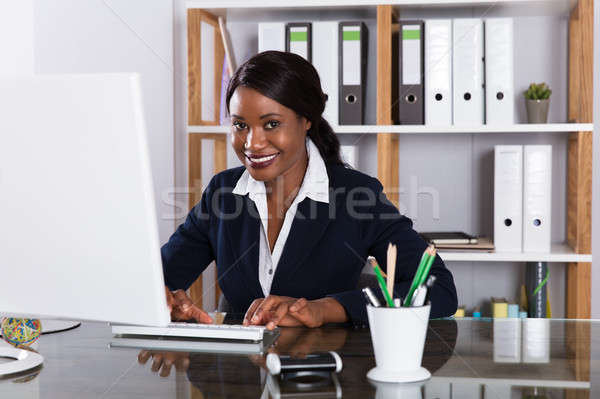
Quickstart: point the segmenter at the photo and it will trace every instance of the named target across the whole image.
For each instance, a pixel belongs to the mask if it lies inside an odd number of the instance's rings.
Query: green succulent
[[[527,99],[534,100],[544,100],[549,98],[552,92],[548,86],[544,83],[537,84],[535,83],[531,83],[528,88],[524,93],[524,95]]]

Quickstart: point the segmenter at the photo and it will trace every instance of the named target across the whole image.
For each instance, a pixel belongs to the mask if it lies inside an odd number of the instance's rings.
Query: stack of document
[[[366,25],[360,21],[313,21],[288,23],[284,22],[266,22],[258,24],[258,48],[259,52],[271,50],[292,52],[301,56],[312,63],[319,74],[323,91],[328,97],[323,117],[332,125],[364,125],[364,109],[366,88],[367,48],[368,41]]]
[[[437,249],[444,251],[469,252],[473,251],[490,252],[494,250],[494,245],[489,238],[472,236],[462,232],[428,232],[420,234],[424,240],[431,244],[434,244]]]
[[[496,247],[499,251],[510,252],[532,252],[549,253],[551,248],[551,194],[552,182],[552,147],[548,145],[528,145],[524,146],[514,145],[500,145],[495,147],[494,208],[494,239]]]
[[[509,18],[463,18],[459,19],[436,19],[417,21],[400,21],[400,27],[399,106],[399,124],[421,124],[443,126],[453,125],[514,124],[513,41],[513,20]]]
[[[444,126],[453,125],[514,124],[513,20],[509,18],[462,18],[458,19],[401,20],[397,47],[399,59],[398,68],[398,87],[397,111],[399,124],[420,124]],[[323,89],[329,98],[323,116],[333,125],[360,125],[364,123],[364,112],[368,40],[366,25],[360,21],[313,21],[309,22],[266,22],[258,24],[258,52],[273,50],[293,52],[313,63],[320,76]]]

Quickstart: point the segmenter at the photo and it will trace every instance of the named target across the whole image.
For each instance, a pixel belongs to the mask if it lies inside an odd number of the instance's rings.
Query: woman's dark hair
[[[320,79],[316,70],[310,63],[300,56],[292,53],[275,51],[266,51],[256,55],[247,61],[237,69],[229,83],[226,95],[226,104],[228,113],[230,100],[235,90],[239,86],[251,88],[291,109],[311,122],[311,127],[307,133],[317,147],[325,162],[331,164],[344,164],[340,156],[340,143],[328,122],[322,116],[328,96],[322,92]]]

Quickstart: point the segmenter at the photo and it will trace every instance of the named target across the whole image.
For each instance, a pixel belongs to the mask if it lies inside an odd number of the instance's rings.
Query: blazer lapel
[[[260,240],[260,220],[258,216],[258,212],[252,200],[250,200],[248,195],[243,196],[233,195],[234,199],[238,202],[241,197],[243,202],[242,211],[240,215],[236,217],[231,217],[223,222],[225,226],[224,230],[225,234],[228,238],[232,254],[230,268],[234,267],[241,271],[244,277],[242,279],[250,292],[256,298],[264,296],[258,279],[258,268]]]
[[[330,222],[329,212],[330,206],[336,206],[333,202],[330,203],[318,202],[306,197],[298,206],[292,225],[276,270],[272,286],[272,291],[277,289],[282,282],[290,279],[313,249],[319,242]]]

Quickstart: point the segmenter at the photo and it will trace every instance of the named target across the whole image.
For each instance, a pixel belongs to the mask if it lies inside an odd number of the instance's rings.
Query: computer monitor
[[[36,317],[96,320],[142,325],[165,326],[170,320],[165,297],[154,198],[139,77],[135,74],[91,74],[87,75],[58,75],[0,79],[0,266],[2,285],[0,292],[0,313],[22,317]]]

